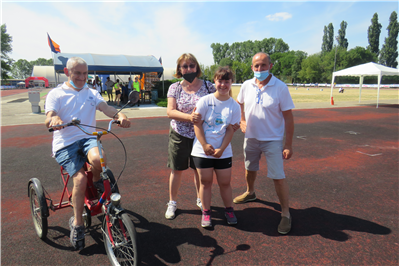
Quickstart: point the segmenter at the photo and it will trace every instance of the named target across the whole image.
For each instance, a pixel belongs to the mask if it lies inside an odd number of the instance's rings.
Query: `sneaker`
[[[169,201],[167,204],[168,207],[166,212],[165,214],[165,218],[169,220],[171,220],[175,218],[175,214],[177,207],[176,202]]]
[[[69,221],[69,225],[71,233],[70,234],[70,239],[71,243],[74,248],[74,249],[79,250],[83,249],[85,246],[85,228],[82,224],[82,226],[75,226],[74,223],[74,216],[72,216]]]
[[[103,179],[101,179],[92,183],[97,190],[100,197],[104,192],[105,190],[104,186]],[[111,193],[117,192],[116,191],[116,190],[112,183],[110,182],[111,189]]]
[[[202,212],[203,210],[202,203],[200,198],[197,198],[197,203],[196,204],[201,210]]]
[[[234,198],[233,202],[237,204],[244,203],[251,201],[253,201],[257,199],[255,193],[255,192],[252,194],[248,193],[250,192],[246,192],[241,195],[236,197],[237,198]]]
[[[93,182],[94,187],[95,187],[100,195],[103,194],[104,190],[105,190],[104,188],[103,179],[101,179],[95,182]]]
[[[203,209],[202,214],[201,226],[205,228],[210,227],[212,227],[211,216],[211,210],[204,210]]]
[[[290,232],[291,228],[292,217],[288,218],[289,217],[282,216],[281,222],[280,223],[278,227],[278,232],[281,234],[286,234]]]
[[[227,208],[225,208],[225,216],[227,220],[227,222],[230,226],[231,225],[237,224],[237,219],[234,213],[234,209],[231,207]]]

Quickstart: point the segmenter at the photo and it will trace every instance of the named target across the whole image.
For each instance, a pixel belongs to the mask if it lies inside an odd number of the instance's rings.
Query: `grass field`
[[[294,103],[307,103],[326,102],[330,102],[331,87],[321,87],[317,88],[313,87],[308,88],[304,87],[298,87],[296,91],[295,86],[289,86],[290,93],[292,97]],[[339,88],[333,89],[333,95],[334,101],[344,102],[355,101],[359,101],[359,88],[345,88],[344,93],[338,93]],[[389,100],[387,99],[398,100],[399,98],[399,89],[391,89],[381,88],[379,100]],[[371,100],[376,100],[377,96],[377,88],[362,88],[361,99],[362,101]],[[233,98],[236,99],[240,89],[240,85],[232,85]],[[165,107],[167,106],[167,99],[161,99],[157,104],[160,106]]]
[[[331,88],[327,87],[320,88],[311,87],[313,88],[299,87],[296,91],[294,86],[290,86],[289,89],[294,103],[315,102],[329,102],[330,100]],[[339,88],[333,89],[333,96],[334,100],[343,102],[346,101],[359,101],[359,88],[345,88],[344,93],[338,93]],[[385,89],[380,89],[380,100],[394,99],[399,100],[399,89],[387,89],[383,88]],[[362,88],[361,96],[361,100],[375,100],[377,96],[377,88]],[[233,97],[235,100],[239,92],[240,86],[232,86]]]

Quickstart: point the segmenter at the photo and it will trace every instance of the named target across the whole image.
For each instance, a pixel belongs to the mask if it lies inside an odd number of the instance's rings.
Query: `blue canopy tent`
[[[152,72],[157,72],[158,74],[162,74],[164,69],[158,60],[153,55],[145,56],[115,55],[114,55],[83,53],[58,53],[54,55],[54,67],[55,73],[63,73],[68,59],[75,56],[83,58],[87,62],[89,74],[130,74],[138,74]]]

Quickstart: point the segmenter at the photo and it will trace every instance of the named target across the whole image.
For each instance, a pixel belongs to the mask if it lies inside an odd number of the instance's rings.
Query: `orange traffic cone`
[[[332,96],[331,99],[331,105],[334,105],[334,101]]]

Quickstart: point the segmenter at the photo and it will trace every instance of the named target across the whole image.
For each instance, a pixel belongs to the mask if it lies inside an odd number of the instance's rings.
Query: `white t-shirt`
[[[286,111],[295,108],[295,107],[288,89],[285,83],[273,76],[272,77],[267,85],[260,90],[257,85],[255,78],[248,80],[244,82],[237,97],[237,101],[241,104],[244,103],[245,117],[247,126],[245,136],[245,138],[255,138],[260,141],[283,140],[285,128],[285,125],[282,111]]]
[[[218,100],[212,93],[199,99],[196,106],[197,107],[196,112],[198,112],[204,120],[202,125],[204,130],[206,142],[212,145],[214,149],[220,148],[224,138],[227,127],[231,124],[233,125],[240,122],[241,116],[240,105],[231,97],[225,101]],[[215,157],[205,155],[203,148],[196,136],[195,138],[191,155],[193,156],[205,158],[218,159]],[[230,142],[219,159],[233,157],[232,150]]]
[[[99,104],[105,101],[97,90],[86,87],[79,91],[77,91],[63,83],[63,84],[51,90],[46,97],[46,114],[50,111],[55,111],[64,123],[70,122],[75,118],[80,119],[81,123],[86,125],[95,126],[96,124],[95,115]],[[87,135],[78,128],[74,126],[70,126],[63,129],[54,131],[53,134],[53,144],[52,142],[53,155],[57,151],[83,138],[90,138],[91,136]],[[93,131],[93,128],[86,128],[89,132]]]

